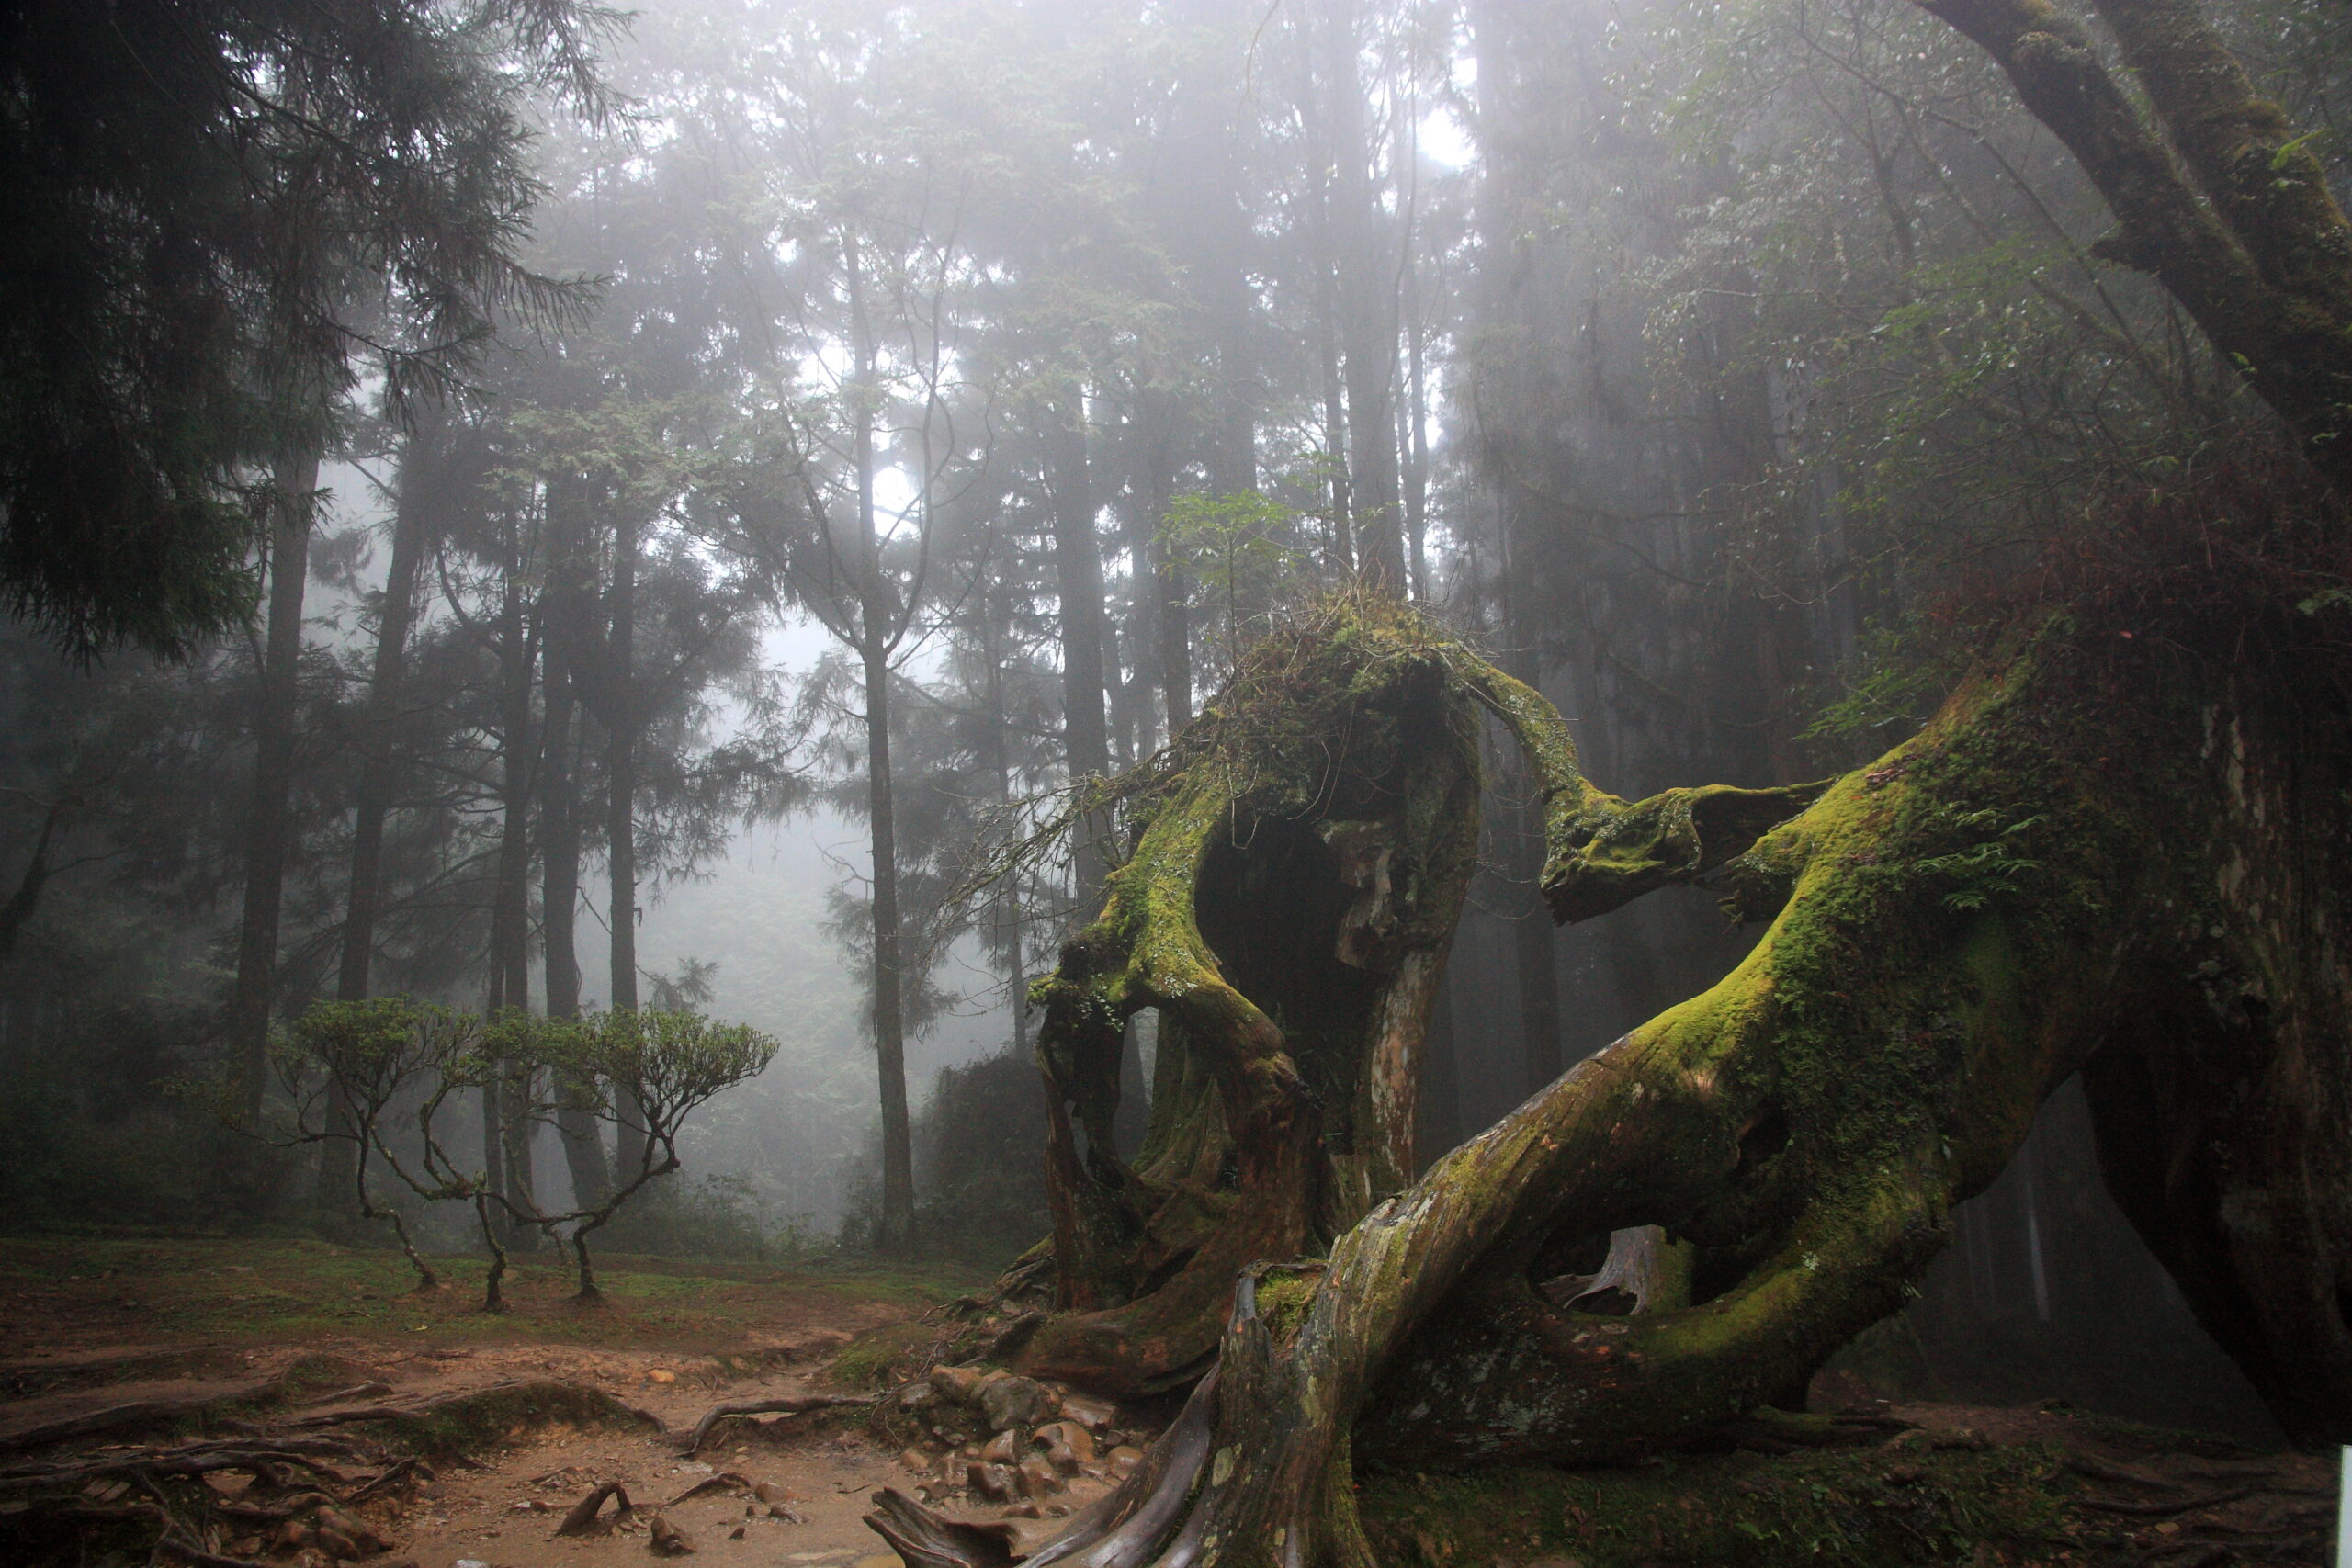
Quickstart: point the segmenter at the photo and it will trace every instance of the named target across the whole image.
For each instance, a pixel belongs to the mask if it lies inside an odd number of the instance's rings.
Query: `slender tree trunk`
[[[1169,395],[1156,389],[1144,400],[1145,428],[1142,433],[1143,475],[1150,518],[1146,558],[1152,580],[1162,701],[1170,739],[1192,719],[1193,679],[1190,652],[1189,589],[1181,565],[1168,549],[1163,536],[1165,518],[1173,501],[1177,465],[1174,413]]]
[[[1426,397],[1424,326],[1419,312],[1417,274],[1408,261],[1407,273],[1408,348],[1406,416],[1407,423],[1402,446],[1407,460],[1404,479],[1404,504],[1413,594],[1417,601],[1428,603],[1431,592],[1426,546],[1428,521],[1427,499],[1429,459],[1427,442],[1428,409]]]
[[[858,650],[862,659],[868,759],[868,795],[872,885],[873,1017],[883,1139],[882,1200],[875,1240],[878,1251],[902,1251],[912,1245],[914,1201],[910,1125],[905,1071],[904,976],[895,840],[895,816],[890,745],[890,654],[895,645],[894,604],[887,587],[876,529],[875,418],[871,399],[861,395],[854,407],[854,460],[857,488]],[[844,236],[843,254],[852,314],[853,352],[858,390],[864,394],[875,386],[875,343],[865,307],[862,250],[854,236]],[[1100,668],[1098,641],[1096,722],[1100,725]]]
[[[249,1118],[258,1121],[265,1093],[283,885],[288,852],[298,684],[309,539],[320,456],[310,450],[282,457],[277,466],[271,496],[270,580],[266,643],[257,695],[254,786],[248,822],[244,889],[236,982],[229,1009],[228,1037],[242,1076],[242,1106]]]
[[[580,1012],[581,976],[576,946],[582,843],[578,792],[578,707],[568,671],[551,646],[548,654],[540,800],[544,969],[547,1016],[559,1020],[576,1020]],[[602,1204],[611,1189],[599,1121],[594,1113],[594,1089],[591,1084],[569,1080],[558,1084],[557,1120],[576,1208]],[[562,614],[563,605],[551,603],[549,615]]]
[[[336,992],[338,999],[356,1002],[369,996],[376,924],[379,912],[382,848],[396,765],[394,735],[405,671],[405,647],[414,617],[416,585],[432,510],[429,436],[422,432],[411,436],[404,448],[386,584],[383,594],[364,728],[364,761],[356,800],[351,881]]]
[[[1051,495],[1057,591],[1060,604],[1066,760],[1072,781],[1108,773],[1110,762],[1106,707],[1102,570],[1089,468],[1082,393],[1074,382],[1064,389],[1060,407],[1047,411],[1046,478]],[[1101,887],[1104,866],[1101,847],[1091,841],[1080,847],[1078,861],[1080,903],[1084,908]]]
[[[636,944],[638,870],[634,829],[634,797],[638,782],[637,744],[640,727],[634,675],[634,609],[639,537],[637,518],[624,509],[616,529],[608,652],[612,705],[606,762],[610,941],[609,960],[610,1010],[634,1013],[639,1006]],[[617,1116],[615,1180],[625,1183],[632,1179],[647,1156],[643,1113],[629,1088],[614,1085]]]
[[[494,1006],[526,1011],[529,1009],[528,929],[529,818],[536,750],[530,729],[531,693],[537,641],[525,613],[519,540],[511,539],[500,620],[502,764],[501,798],[503,823],[496,871],[491,958],[494,979]],[[532,1089],[512,1064],[500,1063],[497,1189],[519,1207],[531,1207],[534,1196],[527,1112]],[[502,1239],[517,1250],[527,1250],[536,1233],[515,1227],[501,1210]]]
[[[413,620],[417,578],[431,516],[435,423],[412,434],[404,445],[388,569],[362,737],[363,759],[355,802],[351,873],[336,989],[337,1000],[358,1001],[368,997],[381,892],[383,842],[396,769],[397,726],[408,636]],[[322,1145],[316,1195],[320,1204],[357,1218],[357,1162],[350,1109],[339,1087],[333,1091],[329,1107],[330,1141]]]
[[[883,1127],[884,1169],[881,1224],[876,1240],[882,1250],[903,1250],[912,1242],[913,1185],[910,1126],[906,1080],[900,914],[895,853],[895,815],[890,757],[888,671],[888,660],[875,649],[865,657],[866,732],[869,751],[868,796],[873,863],[874,1019]]]
[[[1353,529],[1361,572],[1401,597],[1408,584],[1399,512],[1393,378],[1395,356],[1395,249],[1371,175],[1372,144],[1368,139],[1363,86],[1358,73],[1354,0],[1328,0],[1323,8],[1331,159],[1336,172],[1332,229],[1343,352]]]

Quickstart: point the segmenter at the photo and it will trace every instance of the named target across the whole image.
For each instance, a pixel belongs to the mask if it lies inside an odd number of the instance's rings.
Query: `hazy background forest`
[[[2268,418],[2154,283],[2095,257],[2106,209],[1981,51],[1908,0],[1203,0],[864,5],[819,0],[658,0],[613,23],[601,47],[611,99],[535,98],[526,263],[567,288],[510,315],[455,385],[420,390],[356,351],[332,421],[273,478],[316,505],[279,508],[254,613],[193,637],[62,624],[35,601],[1,627],[0,1209],[14,1225],[291,1230],[384,1246],[309,1145],[225,1135],[219,1101],[257,1094],[268,1040],[320,1000],[403,994],[469,1011],[687,1010],[754,1028],[775,1055],[684,1123],[682,1163],[609,1227],[625,1250],[859,1257],[878,1240],[1001,1264],[1044,1234],[1043,1117],[1025,1000],[1118,848],[1082,840],[1047,873],[974,887],[982,852],[1071,783],[1147,759],[1210,700],[1238,652],[1291,609],[1391,552],[1414,597],[1558,704],[1591,776],[1629,799],[1694,780],[1787,784],[1864,762],[1925,716],[1966,657],[1956,596],[2034,558],[2104,493],[2211,466],[2270,435]],[[1971,1206],[1907,1324],[1866,1348],[1962,1395],[2072,1394],[2144,1417],[2267,1430],[2268,1420],[2098,1189],[2079,1096],[2060,1095],[2007,1178]],[[1498,745],[1484,857],[1432,1033],[1422,1157],[1439,1155],[1633,1025],[1724,974],[1752,941],[1689,888],[1555,932],[1534,894],[1541,829]],[[2341,182],[2352,18],[2323,0],[2229,0],[2212,12]],[[560,1207],[582,1179],[556,1126],[516,1132],[501,1175]],[[474,1245],[463,1208],[400,1199],[427,1251]],[[499,1171],[494,1113],[456,1133],[456,1157]],[[893,1214],[892,1157],[912,1163],[911,1216]],[[1152,1042],[1136,1039],[1128,1103],[1147,1094]]]

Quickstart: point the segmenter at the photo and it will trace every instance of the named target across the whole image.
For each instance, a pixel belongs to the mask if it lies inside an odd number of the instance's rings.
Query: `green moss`
[[[836,1356],[828,1368],[828,1380],[842,1386],[855,1388],[880,1388],[894,1382],[932,1361],[931,1352],[939,1334],[933,1326],[918,1321],[882,1325],[858,1336]]]
[[[1360,1481],[1359,1507],[1369,1538],[1385,1563],[1458,1568],[1549,1555],[1571,1557],[1585,1568],[1715,1568],[1838,1564],[1860,1568],[1943,1562],[2046,1562],[2080,1544],[2085,1530],[2065,1509],[2081,1486],[2058,1467],[2056,1451],[2035,1446],[1971,1452],[1907,1447],[1892,1455],[1873,1450],[1835,1450],[1770,1457],[1749,1452],[1682,1456],[1638,1466],[1585,1471],[1513,1470],[1446,1476],[1369,1475]]]
[[[630,1426],[642,1425],[646,1420],[613,1396],[569,1383],[545,1382],[487,1390],[445,1404],[427,1416],[394,1417],[367,1425],[413,1450],[430,1456],[478,1452],[552,1424]]]
[[[1292,1271],[1269,1270],[1257,1285],[1256,1298],[1259,1315],[1277,1340],[1288,1337],[1306,1319],[1321,1279],[1321,1269]]]

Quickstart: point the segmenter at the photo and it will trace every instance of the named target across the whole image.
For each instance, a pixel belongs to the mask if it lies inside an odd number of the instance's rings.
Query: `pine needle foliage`
[[[617,14],[581,0],[32,0],[0,10],[0,163],[11,197],[0,234],[0,602],[85,658],[123,644],[174,655],[242,621],[254,600],[258,474],[282,454],[322,446],[342,397],[362,375],[379,378],[395,413],[419,392],[446,390],[506,321],[547,320],[584,305],[585,288],[534,274],[517,259],[539,186],[528,164],[533,106],[553,99],[594,117],[610,112],[596,58]]]

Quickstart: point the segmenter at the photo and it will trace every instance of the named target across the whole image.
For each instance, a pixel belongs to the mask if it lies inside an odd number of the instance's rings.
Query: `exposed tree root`
[[[698,1453],[713,1428],[722,1420],[768,1414],[801,1414],[818,1410],[851,1406],[870,1406],[876,1403],[874,1395],[812,1394],[723,1403],[711,1408],[698,1420],[689,1438],[680,1451],[688,1458]]]
[[[1628,806],[1587,785],[1548,704],[1414,628],[1339,618],[1272,650],[1214,710],[1236,733],[1192,744],[1092,926],[1045,987],[1040,1050],[1051,1092],[1058,1305],[1019,1358],[1023,1366],[1125,1393],[1167,1384],[1216,1357],[1219,1392],[1163,1438],[1102,1530],[1076,1525],[1037,1560],[1161,1565],[1368,1563],[1351,1485],[1355,1459],[1415,1468],[1624,1458],[1679,1446],[1801,1389],[1836,1348],[1901,1304],[1905,1285],[1944,1243],[1951,1209],[1997,1176],[2051,1089],[2085,1066],[2118,1196],[2293,1434],[2352,1437],[2352,1336],[2331,1306],[2352,1270],[2352,979],[2327,935],[2352,919],[2352,730],[2337,692],[2340,629],[2305,609],[2148,636],[2150,603],[2217,603],[2201,579],[2197,596],[2134,598],[2127,642],[2086,610],[2019,639],[1908,743],[1828,787],[1771,793],[1682,790]],[[1393,1196],[1394,1140],[1427,993],[1412,965],[1442,962],[1442,937],[1402,935],[1353,980],[1362,933],[1451,931],[1451,813],[1476,782],[1456,718],[1474,698],[1506,719],[1543,781],[1553,850],[1544,890],[1565,916],[1720,866],[1736,915],[1770,927],[1732,976],[1592,1057]],[[1139,1006],[1160,1010],[1162,1075],[1152,1138],[1133,1169],[1108,1152],[1119,1030]],[[2193,1165],[2162,1154],[2176,1125],[2210,1138]],[[1281,903],[1278,886],[1328,890],[1321,903]]]

